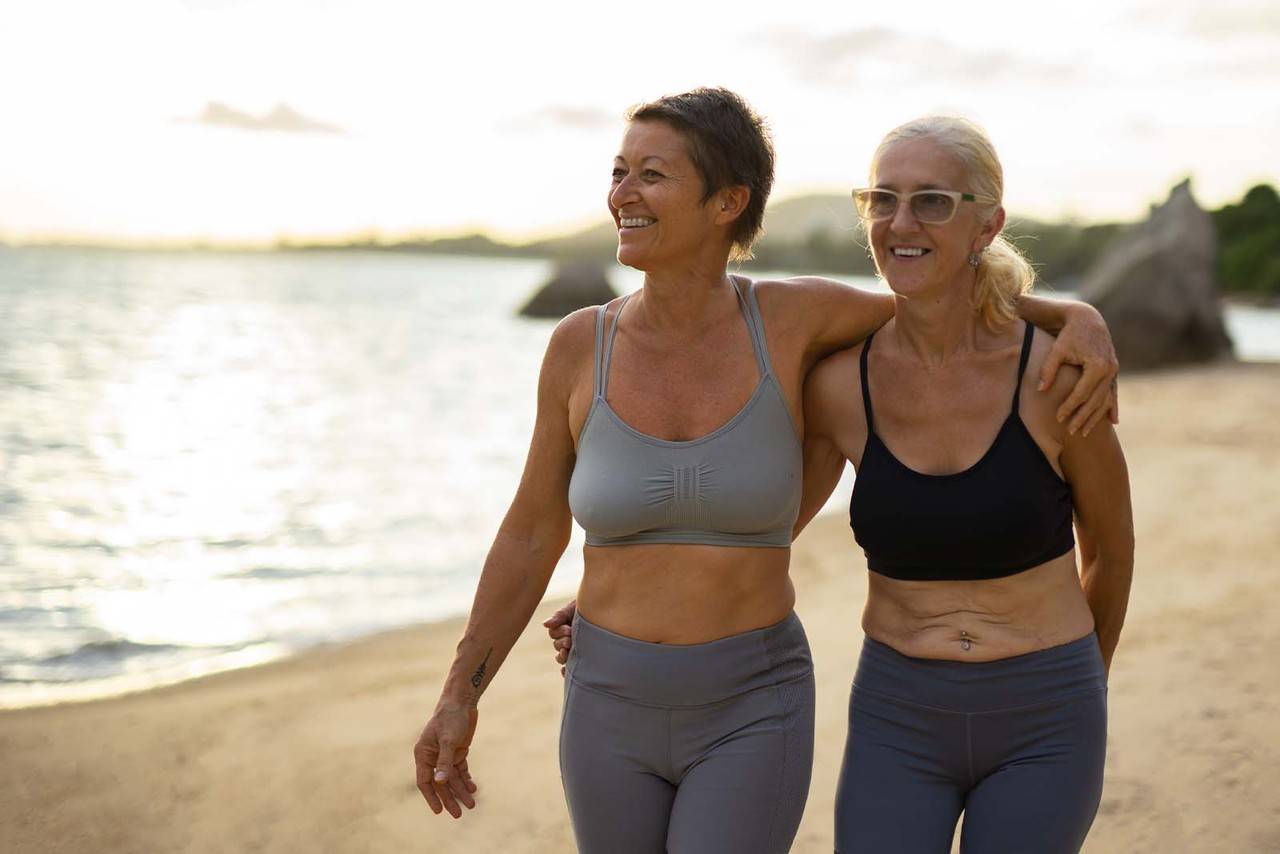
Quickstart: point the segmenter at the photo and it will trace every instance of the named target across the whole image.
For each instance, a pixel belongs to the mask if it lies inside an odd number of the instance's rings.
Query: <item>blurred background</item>
[[[962,113],[984,124],[1004,158],[1010,231],[1039,267],[1043,291],[1074,295],[1130,224],[1142,222],[1184,179],[1217,238],[1211,281],[1237,359],[1280,362],[1280,5],[1264,0],[1213,3],[1081,2],[1044,11],[1023,3],[875,5],[788,3],[746,12],[744,5],[408,4],[369,0],[132,2],[109,4],[55,0],[5,9],[0,48],[0,708],[95,697],[278,658],[306,647],[465,612],[487,547],[518,479],[533,416],[534,378],[554,320],[519,317],[519,309],[566,259],[598,263],[618,293],[639,287],[639,274],[612,264],[613,231],[603,204],[627,106],[703,84],[732,87],[770,120],[778,153],[777,181],[762,243],[747,275],[825,273],[876,288],[848,193],[866,182],[870,154],[888,128],[926,112]],[[552,588],[569,592],[581,570],[577,531]]]

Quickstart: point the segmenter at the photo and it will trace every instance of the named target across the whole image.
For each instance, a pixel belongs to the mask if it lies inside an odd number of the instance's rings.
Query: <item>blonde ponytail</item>
[[[1016,246],[1002,235],[997,235],[994,241],[980,255],[972,301],[975,311],[979,312],[989,328],[995,329],[1018,318],[1016,305],[1018,297],[1031,291],[1036,278],[1034,270]]]

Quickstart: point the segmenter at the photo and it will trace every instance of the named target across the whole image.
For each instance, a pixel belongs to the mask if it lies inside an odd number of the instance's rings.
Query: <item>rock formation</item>
[[[1123,232],[1088,272],[1080,289],[1080,297],[1097,307],[1109,324],[1122,369],[1139,370],[1183,363],[1208,361],[1232,356],[1232,343],[1226,331],[1217,291],[1215,271],[1217,238],[1213,222],[1192,197],[1189,180],[1174,187],[1164,205],[1153,206],[1149,219]]]
[[[616,296],[600,264],[587,261],[576,261],[561,264],[552,276],[519,311],[522,316],[560,318],[581,307],[605,303]]]

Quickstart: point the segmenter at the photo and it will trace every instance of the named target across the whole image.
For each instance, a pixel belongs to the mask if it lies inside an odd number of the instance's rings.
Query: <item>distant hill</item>
[[[756,246],[754,260],[744,265],[745,270],[783,270],[852,275],[874,275],[874,269],[850,198],[843,194],[810,194],[773,202],[766,210],[763,236]],[[1251,189],[1240,202],[1210,212],[1218,228],[1220,241],[1219,284],[1223,291],[1249,293],[1264,297],[1280,297],[1280,197],[1271,186],[1261,185]],[[1005,232],[1032,261],[1042,282],[1056,289],[1071,291],[1125,223],[1047,223],[1011,215]],[[604,263],[615,257],[616,235],[613,223],[607,220],[568,235],[521,244],[505,244],[480,234],[440,239],[426,239],[387,244],[371,242],[351,244],[351,248],[564,259],[596,259]],[[286,248],[336,248],[330,246],[291,246]]]

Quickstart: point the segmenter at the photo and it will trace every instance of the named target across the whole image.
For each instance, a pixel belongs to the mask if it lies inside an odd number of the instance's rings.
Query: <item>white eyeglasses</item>
[[[986,204],[996,204],[997,200],[988,196],[958,191],[935,189],[922,190],[909,193],[902,193],[882,188],[853,189],[852,196],[859,216],[868,221],[880,221],[893,218],[901,200],[907,199],[912,214],[919,223],[937,225],[946,224],[954,218],[961,202],[978,202]]]

